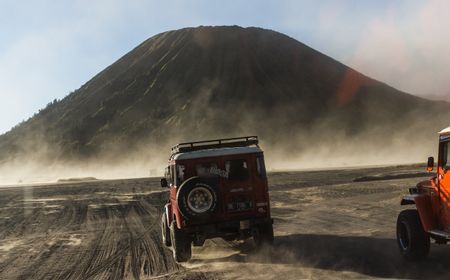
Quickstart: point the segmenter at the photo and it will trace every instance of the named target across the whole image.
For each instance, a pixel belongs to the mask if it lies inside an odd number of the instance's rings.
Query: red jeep
[[[187,262],[191,257],[191,244],[202,247],[206,239],[220,237],[226,240],[240,240],[252,237],[258,247],[265,243],[273,244],[273,221],[270,215],[268,188],[263,152],[258,145],[258,138],[254,136],[184,143],[179,144],[173,147],[166,171],[165,178],[161,179],[161,187],[169,188],[170,198],[165,207],[161,222],[162,238],[164,245],[172,247],[174,257],[177,262]]]
[[[415,209],[404,210],[399,214],[397,222],[397,242],[401,253],[407,260],[416,260],[423,259],[428,255],[430,247],[430,238],[434,239],[437,244],[446,244],[450,239],[450,172],[446,172],[450,169],[450,127],[440,131],[437,171],[435,176],[428,180],[418,183],[416,187],[409,189],[410,194],[404,197],[401,201],[401,205],[415,205]],[[434,167],[434,158],[429,156],[427,169],[430,173]]]

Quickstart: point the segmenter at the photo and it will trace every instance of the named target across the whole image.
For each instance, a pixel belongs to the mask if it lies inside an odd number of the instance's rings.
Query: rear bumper
[[[266,224],[273,224],[273,218],[250,218],[248,219],[240,219],[229,221],[225,221],[218,223],[212,223],[193,226],[189,226],[182,228],[188,233],[194,235],[201,236],[201,239],[205,239],[219,237],[238,237],[247,238],[252,235],[252,231],[259,225]]]

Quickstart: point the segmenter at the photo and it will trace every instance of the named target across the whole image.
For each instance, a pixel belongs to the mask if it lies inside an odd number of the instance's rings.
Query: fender
[[[172,205],[171,203],[167,203],[165,207],[166,207],[167,218],[169,223],[168,222],[169,227],[173,220],[175,220],[178,228],[181,229],[181,226],[180,226],[183,222],[183,220],[181,216],[180,211],[177,209],[174,211],[173,207],[179,207],[176,205]]]
[[[179,215],[179,211],[174,212],[172,207],[171,203],[169,203],[165,205],[165,209],[167,216],[167,223],[170,228],[170,226],[173,220],[176,220],[177,227],[180,228],[181,228],[180,226],[183,220],[182,219],[180,213]]]
[[[428,195],[422,194],[412,194],[406,196],[401,199],[401,205],[410,205],[415,204],[418,211],[423,228],[427,232],[434,229],[438,228],[436,221],[434,218],[430,198]]]

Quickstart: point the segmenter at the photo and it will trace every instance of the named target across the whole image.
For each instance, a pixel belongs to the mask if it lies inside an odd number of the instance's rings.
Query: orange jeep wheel
[[[423,229],[417,209],[409,209],[401,212],[398,217],[397,224],[397,241],[401,254],[408,260],[420,260],[426,258],[429,252],[430,246],[430,237]]]

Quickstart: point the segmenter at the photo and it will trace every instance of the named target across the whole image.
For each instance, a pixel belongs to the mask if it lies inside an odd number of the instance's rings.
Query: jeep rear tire
[[[161,219],[161,229],[162,241],[165,246],[169,247],[171,246],[171,242],[170,229],[168,226],[167,222],[167,218],[166,213],[163,213]]]
[[[398,217],[397,224],[397,242],[401,253],[405,259],[412,261],[421,260],[427,257],[430,247],[430,238],[428,234],[424,231],[420,218],[418,211],[414,209],[409,209],[401,212]]]
[[[176,262],[186,262],[190,260],[192,255],[191,246],[191,240],[190,236],[186,234],[183,230],[177,228],[175,219],[170,226],[170,233],[173,255]]]
[[[180,212],[185,219],[199,221],[204,220],[208,220],[217,208],[218,201],[217,180],[216,178],[210,178],[192,177],[182,183],[177,193],[177,202]]]
[[[270,246],[273,244],[274,240],[273,225],[270,223],[266,223],[268,224],[264,224],[258,225],[253,237],[254,242],[257,248],[261,248],[265,245],[269,245]]]

